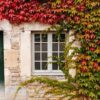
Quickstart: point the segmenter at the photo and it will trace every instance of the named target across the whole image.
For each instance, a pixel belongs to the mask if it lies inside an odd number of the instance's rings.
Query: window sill
[[[36,71],[32,72],[33,74],[31,75],[40,75],[43,76],[41,75],[45,76],[47,75],[50,76],[48,75],[54,76],[52,75],[59,76],[64,76],[64,73],[63,72],[59,70],[60,71]]]

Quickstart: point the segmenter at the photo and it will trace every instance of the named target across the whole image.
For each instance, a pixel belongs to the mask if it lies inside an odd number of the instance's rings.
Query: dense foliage
[[[93,98],[91,99],[94,100],[99,100],[100,98],[100,1],[98,0],[54,0],[0,0],[0,20],[5,19],[9,20],[12,24],[20,24],[25,22],[29,22],[36,21],[47,24],[53,24],[51,25],[57,24],[61,25],[62,23],[66,24],[66,29],[69,30],[74,30],[76,37],[80,42],[81,48],[79,48],[78,53],[77,60],[76,58],[77,68],[76,66],[77,73],[75,78],[75,82],[78,86],[78,92],[79,94],[85,96]]]

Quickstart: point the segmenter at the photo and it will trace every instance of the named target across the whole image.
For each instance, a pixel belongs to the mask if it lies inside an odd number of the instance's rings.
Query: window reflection
[[[40,34],[35,34],[35,42],[40,42]]]
[[[42,53],[42,60],[47,60],[47,53]]]
[[[40,70],[40,62],[35,62],[35,70]]]
[[[35,51],[40,51],[40,43],[35,43]]]
[[[53,42],[58,42],[58,36],[55,34],[52,35],[53,39]]]
[[[60,38],[59,36],[60,39],[60,42],[65,42],[65,34],[60,34]]]
[[[47,70],[47,62],[42,62],[42,70]]]
[[[64,43],[59,43],[59,44],[60,49],[59,47],[60,51],[64,51]]]
[[[42,43],[42,51],[47,51],[47,43]]]
[[[42,42],[47,42],[47,34],[42,34]]]
[[[58,43],[53,43],[53,51],[58,51]]]
[[[40,60],[40,53],[35,53],[35,60]]]
[[[53,62],[52,67],[53,70],[58,70],[58,64],[55,62]]]

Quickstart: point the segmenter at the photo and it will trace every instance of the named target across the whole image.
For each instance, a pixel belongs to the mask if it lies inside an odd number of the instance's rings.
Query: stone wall
[[[4,34],[4,61],[5,79],[5,100],[7,100],[9,97],[9,100],[13,100],[14,95],[16,91],[16,89],[20,82],[25,80],[31,77],[31,31],[40,31],[38,30],[42,31],[48,28],[50,26],[38,23],[33,23],[18,25],[12,25],[6,20],[4,20],[0,22],[0,30],[2,30]],[[51,94],[51,95],[44,96],[44,92],[49,88],[46,87],[44,91],[44,84],[43,84],[36,82],[31,84],[30,84],[25,88],[21,89],[21,91],[19,92],[17,97],[16,100],[61,100],[63,99],[59,99],[59,95],[58,97],[54,95]],[[64,78],[63,74],[62,76],[53,76],[53,78],[61,79],[65,79]],[[63,100],[67,100],[66,98]]]
[[[0,23],[0,30],[2,30],[4,35],[3,34],[4,38],[4,63],[5,79],[5,94],[7,97],[8,99],[8,95],[10,98],[10,95],[9,95],[11,92],[12,90],[12,94],[15,90],[14,91],[15,85],[16,87],[19,83],[20,81],[21,83],[20,70],[20,66],[19,68],[20,64],[20,28],[19,30],[15,30],[14,28],[15,27],[11,25],[8,21],[4,20]]]

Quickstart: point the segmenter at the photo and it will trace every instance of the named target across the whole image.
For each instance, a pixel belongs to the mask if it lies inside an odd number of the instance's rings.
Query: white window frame
[[[31,34],[32,40],[31,38],[32,50],[31,48],[32,52],[31,50],[32,54],[32,75],[64,75],[64,73],[60,70],[52,70],[52,64],[49,63],[50,62],[52,62],[52,34],[55,34],[51,32],[47,33],[48,37],[47,44],[50,44],[46,46],[48,46],[47,49],[47,54],[49,58],[48,58],[48,68],[47,66],[48,70],[35,70],[35,64],[34,66],[35,58],[34,60],[35,56],[34,58],[35,54],[34,56],[35,53],[32,51],[34,51],[34,47],[35,47],[34,43],[32,43],[34,40],[34,34],[37,32],[32,32]],[[41,32],[43,31],[39,31]],[[42,33],[40,33],[40,34],[41,34]],[[50,39],[49,40],[49,38],[50,38]]]

